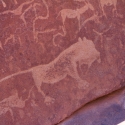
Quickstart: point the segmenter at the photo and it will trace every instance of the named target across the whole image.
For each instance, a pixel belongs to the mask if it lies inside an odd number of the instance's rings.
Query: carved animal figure
[[[65,23],[66,18],[77,18],[78,19],[79,27],[80,29],[80,18],[81,14],[85,13],[85,11],[89,9],[94,10],[94,7],[89,3],[87,3],[87,4],[79,9],[74,10],[72,9],[62,9],[59,13],[57,17],[60,15],[61,15],[63,24],[64,27]]]
[[[1,1],[1,2],[4,8],[5,6],[6,8],[6,3],[2,0]]]
[[[23,3],[15,9],[13,10],[7,10],[0,13],[0,15],[7,14],[11,13],[15,15],[21,15],[22,13],[23,7],[26,5],[28,5],[34,2],[34,0],[29,0],[31,1],[27,1]],[[3,1],[4,0],[2,0],[2,1]]]
[[[2,0],[1,0],[3,7],[6,7],[6,3]],[[17,0],[13,0],[14,4],[17,4]]]
[[[68,48],[63,51],[60,55],[51,62],[45,65],[40,65],[27,70],[18,72],[8,76],[0,80],[0,83],[8,79],[17,75],[26,73],[31,72],[36,86],[38,90],[38,92],[40,92],[45,99],[45,101],[44,101],[46,104],[54,101],[54,99],[47,96],[44,93],[41,89],[42,82],[43,83],[53,84],[57,82],[58,82],[63,79],[68,75],[75,79],[78,83],[79,88],[84,88],[88,86],[88,82],[85,80],[81,79],[78,73],[77,68],[77,63],[78,61],[80,65],[84,64],[88,64],[88,69],[96,59],[97,60],[100,62],[100,52],[96,50],[94,43],[90,40],[89,40],[84,37],[83,40],[80,38],[78,38],[78,42],[75,43]]]
[[[100,4],[103,14],[103,16],[104,14],[106,18],[106,14],[104,10],[104,6],[107,5],[105,6],[109,6],[113,5],[114,6],[113,11],[113,15],[116,10],[117,13],[117,7],[116,9],[117,1],[118,0],[99,0]]]
[[[24,16],[27,11],[32,7],[30,4],[34,2],[34,0],[30,0],[30,1],[23,2],[22,4],[15,9],[13,10],[7,10],[0,13],[0,15],[8,14],[12,14],[16,16],[20,16],[20,18],[24,23],[26,26],[26,21]],[[24,10],[24,13],[23,11],[23,7],[27,5],[30,5],[27,9]],[[5,6],[6,4],[4,2],[3,6]],[[15,0],[14,0],[15,2],[17,1]],[[15,4],[17,4],[16,2]],[[4,4],[5,4],[5,5],[4,5]]]
[[[14,122],[14,118],[12,108],[24,108],[25,107],[25,103],[30,97],[30,96],[32,89],[34,86],[30,89],[28,96],[28,98],[24,100],[21,100],[23,99],[18,97],[18,94],[17,89],[14,95],[9,96],[9,97],[4,99],[1,101],[0,102],[0,116],[5,114],[7,114],[5,113],[9,111]]]

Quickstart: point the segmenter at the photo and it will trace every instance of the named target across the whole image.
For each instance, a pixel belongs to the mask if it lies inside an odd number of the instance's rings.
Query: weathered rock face
[[[36,0],[1,0],[0,3],[0,124],[11,125],[52,125],[59,122],[68,116],[73,112],[88,102],[103,95],[107,94],[124,86],[125,72],[125,29],[125,0],[108,0],[110,1],[102,0],[87,0],[89,1],[81,0]]]
[[[72,115],[72,116],[61,123],[57,125],[60,125],[92,125],[117,125],[121,123],[125,120],[125,88],[123,89],[122,89],[109,95],[94,101],[90,103],[89,103],[82,108],[81,107],[80,111],[79,111]]]

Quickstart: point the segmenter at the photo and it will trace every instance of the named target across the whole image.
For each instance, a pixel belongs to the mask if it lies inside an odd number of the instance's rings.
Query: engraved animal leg
[[[81,28],[80,27],[80,14],[78,14],[77,17],[78,20],[79,32]]]
[[[91,66],[96,59],[99,63],[100,61],[100,59],[97,60],[97,58],[94,58],[89,61],[87,70],[85,74],[85,76],[88,72]]]
[[[54,103],[55,99],[46,95],[41,89],[40,87],[42,86],[40,85],[41,86],[37,85],[38,92],[41,93],[44,98],[44,102],[46,105],[50,105],[50,104]]]
[[[93,62],[93,61],[89,63],[88,62],[88,67],[86,72],[85,75],[87,74]]]
[[[68,74],[73,78],[77,80],[78,82],[78,87],[79,89],[83,89],[84,87],[84,89],[88,87],[89,83],[85,80],[81,79],[78,73],[77,69],[77,65],[75,64],[71,64],[71,66],[69,68]]]
[[[87,4],[88,8],[90,8],[93,12],[95,10],[93,6],[91,6],[93,5],[88,2]]]
[[[100,2],[100,7],[104,16],[107,18],[106,14],[104,10],[104,3],[103,6]]]
[[[79,69],[81,73],[83,72],[82,69],[82,65],[85,64],[84,61],[80,60],[82,61],[79,61]],[[88,71],[88,66],[87,69],[85,73],[83,74],[86,75]]]
[[[13,112],[11,108],[7,109],[9,110],[13,121],[14,121],[14,117]]]
[[[66,14],[61,13],[61,15],[64,28],[65,26]]]
[[[34,79],[34,81],[39,93],[41,93],[44,99],[44,103],[47,105],[51,105],[50,104],[54,103],[55,99],[48,96],[41,90],[42,80],[41,82],[41,77],[39,76],[35,76]]]
[[[103,15],[107,18],[104,8],[104,5],[102,8]]]
[[[85,75],[88,73],[89,69],[90,68],[92,64],[95,59],[94,59],[88,63],[86,62],[83,61],[85,60],[80,60],[79,63],[79,68],[82,73],[81,67],[83,64],[87,64],[88,65],[87,70],[85,73]]]
[[[112,11],[113,13],[114,18],[116,14],[117,17],[118,15],[117,10],[115,6]]]

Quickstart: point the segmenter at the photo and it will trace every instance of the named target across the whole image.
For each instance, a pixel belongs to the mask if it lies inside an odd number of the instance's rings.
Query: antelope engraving
[[[80,8],[75,10],[71,9],[62,9],[59,13],[57,17],[60,15],[61,15],[63,24],[63,26],[65,26],[65,22],[66,18],[72,18],[70,19],[74,18],[77,18],[78,20],[79,30],[80,28],[80,18],[81,14],[85,13],[85,11],[87,11],[89,9],[94,10],[94,7],[89,3],[86,4],[86,5]]]
[[[23,8],[25,5],[29,5],[32,6],[30,4],[34,2],[34,0],[29,0],[31,1],[27,1],[23,3],[15,9],[13,10],[7,10],[0,13],[0,15],[8,14],[12,14],[16,16],[20,16],[20,20],[21,18],[24,23],[26,26],[26,23],[24,15],[28,10],[29,8],[30,10],[29,6],[28,9],[26,9],[23,13]],[[7,4],[4,5],[3,3],[4,8],[5,7],[7,7],[5,5]],[[4,0],[0,1],[2,2]]]
[[[35,85],[37,88],[39,93],[41,93],[44,98],[44,102],[47,104],[55,102],[54,101],[54,99],[50,97],[45,95],[45,94],[41,88],[42,83],[54,84],[57,82],[58,82],[63,79],[68,75],[75,79],[78,83],[78,87],[81,89],[88,87],[89,83],[85,80],[82,79],[79,75],[77,69],[77,62],[79,62],[80,66],[83,64],[87,64],[89,69],[93,62],[96,60],[100,63],[100,52],[96,50],[95,46],[93,42],[93,41],[86,39],[85,37],[82,39],[79,37],[77,42],[72,45],[68,48],[61,52],[60,55],[51,62],[47,64],[43,65],[39,65],[30,69],[18,72],[5,77],[0,80],[0,83],[8,79],[18,75],[30,72],[32,73],[32,76],[34,80]]]
[[[100,5],[104,16],[107,17],[105,12],[104,9],[105,4],[106,6],[110,6],[113,5],[114,6],[113,11],[113,16],[115,11],[117,12],[117,7],[116,9],[117,1],[118,0],[100,0]]]
[[[3,7],[6,7],[6,3],[2,0],[1,0]],[[13,4],[17,4],[18,3],[17,0],[12,1],[15,3]]]
[[[31,92],[34,86],[30,89],[28,96],[28,98],[24,100],[21,99],[23,98],[19,98],[18,95],[17,89],[16,91],[15,89],[15,94],[10,96],[9,97],[4,99],[1,101],[0,102],[0,116],[5,114],[9,111],[11,115],[13,122],[14,120],[14,118],[12,108],[24,108],[25,107],[25,103],[30,97]]]
[[[23,3],[19,6],[17,6],[19,7],[13,10],[7,10],[0,13],[0,15],[4,14],[8,14],[11,13],[15,15],[21,15],[22,13],[23,7],[26,5],[28,5],[34,2],[34,0],[29,0],[31,1],[27,1]],[[4,0],[2,0],[2,1],[3,1]]]

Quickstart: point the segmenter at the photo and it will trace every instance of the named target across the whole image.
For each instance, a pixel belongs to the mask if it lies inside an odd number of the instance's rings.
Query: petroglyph
[[[82,24],[80,30],[81,30],[84,25],[88,22],[91,21],[95,21],[96,23],[100,23],[99,18],[99,17],[96,12],[94,15],[89,18],[86,19]]]
[[[25,112],[21,109],[18,110],[21,120],[22,119],[23,119],[25,115]]]
[[[107,17],[105,12],[104,9],[105,4],[106,6],[110,6],[113,5],[114,6],[113,11],[113,16],[114,14],[115,10],[117,14],[117,7],[116,9],[117,1],[118,0],[99,0],[102,11],[104,16]]]
[[[38,37],[37,37],[39,34],[43,34],[53,32],[57,29],[47,29],[43,31],[35,31],[36,37],[36,40],[38,44]]]
[[[20,36],[14,34],[10,34],[10,36],[6,38],[4,44],[2,45],[6,45],[10,42],[16,43],[18,40],[20,47],[22,44],[22,42]]]
[[[32,4],[31,3],[35,2],[33,1],[35,0],[31,0],[23,3],[17,8],[13,10],[9,10],[1,12],[0,15],[9,14],[10,13],[14,15],[19,16],[19,17],[23,22],[26,27],[27,25],[27,21],[26,23],[25,16],[26,12],[28,12],[31,8],[35,8],[38,4],[39,6],[42,4],[36,3]],[[6,39],[4,44],[5,46],[8,42],[8,41],[12,39],[13,43],[15,40],[15,38],[14,34],[9,34],[11,35],[7,38]],[[27,5],[28,5],[29,5],[26,9],[23,11],[23,7]],[[17,4],[16,0],[15,1]],[[29,3],[30,4],[31,4],[30,6]]]
[[[20,37],[18,35],[18,39],[21,46],[22,44],[22,42]]]
[[[100,36],[101,45],[101,49],[103,47],[102,43],[103,45],[103,33],[101,33],[93,29],[93,33],[94,32],[98,35]]]
[[[38,19],[43,20],[45,20],[49,18],[49,8],[45,0],[42,0],[42,1],[44,4],[46,8],[47,12],[46,16],[36,16],[34,20],[33,21],[33,33],[35,41],[38,42],[38,40],[35,27],[36,22]]]
[[[6,7],[6,3],[2,0],[1,0],[3,7]]]
[[[31,106],[34,107],[38,107],[38,106],[34,100],[31,100]]]
[[[53,32],[57,29],[47,29],[43,31],[36,31],[36,33],[37,35],[41,33],[41,34]]]
[[[1,1],[1,2],[3,6],[3,7],[7,7],[6,3],[2,0]],[[17,0],[14,0],[14,4],[17,4],[18,3]]]
[[[9,41],[10,40],[12,39],[13,42],[15,42],[15,38],[13,34],[12,34],[7,38],[6,39],[4,45],[6,45]]]
[[[35,7],[37,6],[41,6],[41,4],[35,3],[33,4],[33,8],[35,12],[35,19],[33,21],[33,33],[34,39],[36,42],[37,44],[38,42],[38,34],[41,33],[46,33],[51,31],[36,31],[35,25],[37,20],[41,19],[39,20],[45,20],[49,18],[49,8],[45,0],[42,0],[42,1],[46,8],[47,12],[46,16],[37,16],[36,12],[36,8]],[[40,42],[39,44],[42,46],[42,51],[44,52],[45,51],[45,47],[44,47],[43,43]]]
[[[31,4],[27,9],[26,7],[25,11],[21,14],[20,19],[22,19],[26,27],[26,23],[25,16],[26,12],[27,12],[31,9],[33,8],[35,10],[35,14],[36,16],[36,12],[35,8],[36,6],[40,6],[42,5],[38,3],[35,3]]]
[[[27,25],[25,18],[25,13],[31,9],[32,7],[32,5],[31,5],[26,9],[25,10],[22,14],[21,13],[20,20],[21,18],[24,23],[26,27]]]
[[[81,14],[85,13],[88,9],[94,10],[94,8],[90,3],[86,3],[88,4],[84,4],[86,5],[80,8],[75,10],[71,9],[62,9],[59,13],[57,17],[60,15],[61,15],[62,20],[64,28],[65,26],[65,22],[66,18],[72,18],[70,19],[75,18],[79,19],[78,20],[78,25],[80,30],[80,18]]]
[[[17,0],[14,0],[14,3],[17,4],[18,4]]]
[[[41,47],[42,45],[42,52],[46,51],[45,50],[44,44],[42,42],[38,42],[38,35],[40,34],[44,34],[53,32],[57,29],[47,29],[43,31],[35,31],[36,36],[36,40],[38,44],[40,44]]]
[[[9,14],[10,13],[16,16],[21,16],[21,19],[23,20],[24,24],[27,22],[25,21],[24,13],[26,13],[28,10],[26,9],[26,11],[23,12],[23,15],[22,15],[22,10],[23,10],[23,8],[25,5],[28,5],[35,1],[34,0],[31,0],[23,3],[19,7],[13,10],[7,10],[0,13],[0,15]],[[21,15],[22,15],[22,16]]]
[[[54,99],[45,95],[45,94],[41,88],[42,83],[54,84],[65,78],[68,75],[75,79],[78,83],[78,87],[82,89],[88,87],[89,83],[85,80],[81,79],[78,73],[77,68],[77,63],[78,61],[80,65],[85,64],[87,64],[89,69],[91,67],[92,63],[96,60],[100,62],[100,52],[96,50],[94,43],[90,40],[89,40],[84,37],[83,40],[80,38],[78,38],[78,42],[75,43],[68,48],[63,51],[60,55],[51,62],[47,64],[34,67],[27,70],[18,72],[1,79],[0,82],[0,83],[8,79],[18,75],[26,73],[31,72],[34,80],[35,85],[37,88],[39,93],[41,93],[45,100],[43,101],[47,104],[53,103],[54,101]]]
[[[15,92],[15,94],[10,96],[9,97],[4,99],[1,101],[0,102],[0,116],[3,115],[4,115],[9,111],[14,122],[14,117],[13,113],[12,108],[21,108],[21,109],[25,107],[25,104],[26,102],[30,97],[31,92],[34,86],[30,89],[28,96],[28,98],[24,100],[21,100],[23,99],[18,97],[18,93],[16,89]]]
[[[0,13],[0,15],[7,14],[11,13],[15,15],[21,15],[22,14],[22,10],[24,6],[29,4],[33,2],[35,0],[30,0],[32,1],[28,1],[23,3],[17,8],[13,10],[7,10]]]
[[[62,25],[61,28],[63,32],[63,33],[58,32],[58,33],[53,35],[53,45],[56,46],[57,46],[55,42],[55,40],[57,36],[62,36],[63,38],[66,34],[66,31],[64,27]]]
[[[94,32],[98,35],[100,36],[101,46],[102,49],[103,47],[103,34],[107,32],[108,30],[109,32],[109,30],[112,26],[111,24],[108,29],[104,30],[103,32],[99,32],[94,29],[93,28],[93,32]]]
[[[0,49],[3,50],[2,42],[0,40]]]

